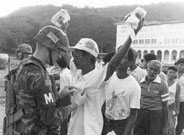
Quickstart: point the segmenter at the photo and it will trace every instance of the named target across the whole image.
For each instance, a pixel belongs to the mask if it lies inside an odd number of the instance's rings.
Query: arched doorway
[[[164,53],[164,61],[169,61],[169,51],[167,49]]]
[[[157,59],[161,61],[162,59],[162,51],[158,50],[160,51],[157,51]]]
[[[141,59],[142,57],[141,50],[138,50],[137,52],[138,56],[138,59]]]
[[[154,50],[151,50],[150,52],[151,54],[155,54]]]
[[[149,54],[148,53],[148,51],[146,50],[144,50],[143,55]]]
[[[171,60],[176,61],[177,57],[177,51],[175,50],[173,50],[171,56]]]
[[[181,50],[180,53],[180,58],[184,58],[184,50]]]

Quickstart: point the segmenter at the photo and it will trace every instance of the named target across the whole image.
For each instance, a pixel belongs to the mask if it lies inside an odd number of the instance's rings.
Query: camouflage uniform
[[[71,111],[71,107],[56,107],[56,94],[55,96],[52,90],[52,84],[47,71],[43,63],[39,60],[32,56],[28,60],[28,61],[24,63],[19,71],[17,78],[14,84],[14,90],[15,90],[17,110],[22,109],[24,113],[23,117],[16,123],[16,131],[23,134],[28,135],[43,135],[41,134],[48,135],[52,135],[59,134],[59,130],[58,128],[62,121],[67,118]]]
[[[18,114],[18,112],[24,112],[19,119],[14,122],[14,130],[22,135],[59,135],[59,128],[63,120],[67,118],[70,113],[72,109],[70,106],[64,107],[56,106],[56,101],[59,96],[57,92],[54,91],[55,85],[53,79],[49,75],[43,62],[34,56],[30,56],[29,58],[24,60],[19,67],[14,84],[14,90],[16,102],[16,107],[15,114]],[[68,39],[66,34],[61,30],[53,26],[44,26],[38,33],[35,37],[38,46],[44,46],[48,49],[50,61],[53,61],[51,56],[52,51],[59,51],[66,52],[68,47]]]

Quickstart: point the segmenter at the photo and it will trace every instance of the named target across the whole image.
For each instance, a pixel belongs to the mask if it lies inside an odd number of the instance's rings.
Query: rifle
[[[15,124],[14,123],[20,119],[23,115],[23,111],[21,110],[20,110],[15,113],[16,105],[15,100],[15,96],[13,87],[14,87],[13,85],[15,81],[16,77],[16,73],[17,69],[11,70],[10,67],[10,56],[8,59],[8,75],[5,76],[5,84],[6,98],[6,102],[5,109],[6,117],[4,118],[3,129],[3,135],[20,135],[20,133],[19,133],[15,131],[14,132],[15,126]]]

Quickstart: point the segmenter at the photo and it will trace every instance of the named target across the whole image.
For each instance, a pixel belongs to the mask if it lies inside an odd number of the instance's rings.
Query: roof
[[[166,22],[152,21],[145,21],[144,26],[158,25],[169,24],[183,23],[184,23],[184,21],[180,20],[181,21],[172,21]],[[121,25],[126,23],[123,21],[121,21],[114,24],[115,25]]]

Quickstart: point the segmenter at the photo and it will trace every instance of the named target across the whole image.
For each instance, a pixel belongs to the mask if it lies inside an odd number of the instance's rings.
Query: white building
[[[142,59],[144,54],[148,53],[152,53],[156,54],[158,59],[161,60],[162,63],[166,65],[170,65],[174,63],[177,59],[182,58],[180,57],[184,58],[184,22],[168,22],[166,23],[158,23],[146,24],[138,34],[133,42],[132,48],[134,48],[138,53],[138,59]],[[120,22],[121,23],[117,23],[116,46],[117,49],[122,43],[123,43],[127,36],[127,31],[125,24]]]

